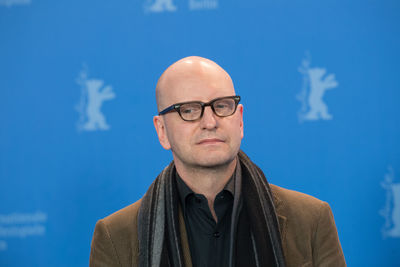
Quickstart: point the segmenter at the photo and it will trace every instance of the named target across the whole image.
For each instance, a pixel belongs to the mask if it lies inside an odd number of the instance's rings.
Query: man
[[[156,96],[159,115],[154,117],[154,123],[161,146],[172,151],[173,162],[162,171],[141,200],[99,221],[96,225],[93,237],[89,266],[195,266],[346,266],[331,210],[328,204],[304,194],[288,190],[269,184],[261,170],[239,149],[243,135],[243,106],[239,103],[240,97],[236,96],[231,78],[219,65],[207,59],[198,57],[189,57],[180,60],[169,67],[161,76],[156,87]]]

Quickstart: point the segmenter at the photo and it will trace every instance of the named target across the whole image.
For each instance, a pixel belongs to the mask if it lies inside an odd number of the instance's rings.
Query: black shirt
[[[176,177],[179,196],[184,216],[193,267],[213,267],[228,266],[229,258],[229,236],[231,224],[231,216],[233,204],[234,188],[234,180],[233,175],[222,191],[218,193],[214,201],[214,209],[219,222],[216,223],[211,213],[206,197],[203,195],[194,193],[177,174]]]

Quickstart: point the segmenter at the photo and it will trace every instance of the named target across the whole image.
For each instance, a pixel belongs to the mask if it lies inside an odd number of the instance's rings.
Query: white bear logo
[[[111,86],[104,86],[104,81],[97,79],[87,79],[86,71],[82,71],[81,76],[78,82],[81,86],[81,99],[80,104],[77,108],[81,115],[80,121],[78,124],[78,129],[88,131],[103,130],[107,130],[111,128],[107,123],[104,115],[101,111],[101,108],[104,101],[110,100],[115,98],[115,94]]]
[[[152,3],[146,3],[145,7],[145,11],[148,12],[153,12],[157,13],[166,11],[173,12],[177,10],[177,7],[173,4],[172,0],[156,0]]]
[[[385,223],[382,232],[384,237],[400,237],[400,183],[394,183],[394,172],[392,167],[388,167],[388,172],[385,176],[384,182],[381,182],[381,186],[386,190],[386,200],[385,207],[380,211],[380,215],[385,218]]]
[[[301,93],[297,97],[298,100],[302,102],[302,107],[299,113],[299,121],[310,120],[310,121],[322,119],[323,120],[330,120],[334,117],[328,112],[328,108],[326,104],[323,100],[323,97],[326,91],[337,87],[338,83],[335,78],[335,75],[333,74],[326,75],[326,69],[317,67],[311,68],[310,65],[310,60],[305,59],[307,60],[303,60],[302,65],[299,69],[299,71],[303,76],[303,87]]]

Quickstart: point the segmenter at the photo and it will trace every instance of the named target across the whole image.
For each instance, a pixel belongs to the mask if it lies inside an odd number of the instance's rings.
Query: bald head
[[[191,56],[182,59],[174,63],[166,69],[159,79],[156,88],[156,96],[157,106],[159,111],[175,103],[180,102],[196,100],[207,101],[208,95],[213,94],[218,97],[220,92],[221,96],[235,95],[233,83],[228,73],[217,64],[209,59],[195,56]],[[205,90],[205,86],[208,89],[212,90]]]

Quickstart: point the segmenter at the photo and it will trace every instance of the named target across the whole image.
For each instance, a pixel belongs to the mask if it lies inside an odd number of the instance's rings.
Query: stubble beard
[[[176,153],[172,151],[174,156],[175,162],[178,161],[180,162],[178,164],[182,165],[186,170],[194,172],[201,171],[217,171],[215,172],[226,170],[230,165],[236,158],[239,149],[235,152],[230,153],[225,151],[226,155],[221,155],[217,150],[214,154],[211,150],[207,156],[207,151],[203,151],[195,155],[193,154],[188,157],[184,158],[180,153]]]

